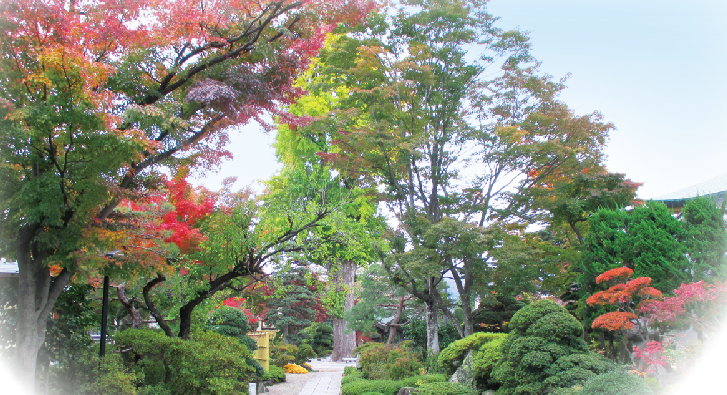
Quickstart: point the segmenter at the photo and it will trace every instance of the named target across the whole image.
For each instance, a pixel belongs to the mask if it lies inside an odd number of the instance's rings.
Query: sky
[[[534,56],[542,62],[541,70],[558,79],[570,74],[561,97],[579,116],[597,111],[616,126],[605,149],[608,170],[625,174],[632,180],[644,184],[637,193],[641,199],[654,198],[707,180],[727,172],[727,125],[723,119],[727,111],[727,1],[693,0],[689,2],[666,0],[492,0],[487,8],[492,15],[499,16],[498,26],[507,30],[517,28],[530,33]],[[267,179],[279,169],[272,146],[274,135],[264,133],[258,125],[248,125],[232,135],[231,151],[236,159],[224,164],[219,173],[207,175],[199,180],[209,188],[218,189],[223,178],[238,176],[237,188],[250,185],[259,192],[263,188],[254,181]]]

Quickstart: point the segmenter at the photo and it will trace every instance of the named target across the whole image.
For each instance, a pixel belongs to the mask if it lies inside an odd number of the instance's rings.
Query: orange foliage
[[[634,323],[630,320],[635,320],[639,318],[634,313],[628,312],[610,312],[597,317],[592,324],[592,328],[600,328],[613,331],[621,329],[634,329]]]
[[[614,280],[619,280],[624,281],[630,277],[633,273],[633,270],[627,267],[622,267],[609,270],[600,275],[596,279],[596,283],[600,284],[604,282],[608,282]]]

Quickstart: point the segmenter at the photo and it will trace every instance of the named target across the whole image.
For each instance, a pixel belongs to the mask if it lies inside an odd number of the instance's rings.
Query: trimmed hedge
[[[477,391],[464,385],[458,383],[442,382],[438,382],[434,383],[426,383],[417,388],[416,393],[418,395],[478,395]]]
[[[364,379],[363,374],[364,373],[358,372],[354,372],[356,373],[351,373],[347,375],[344,375],[344,376],[341,381],[342,385],[356,380],[360,380]]]
[[[644,395],[650,395],[653,393],[644,380],[620,369],[598,375],[588,380],[580,386],[576,386],[566,391],[559,392],[559,394],[578,395],[631,395],[635,394]]]
[[[400,380],[367,380],[352,374],[343,377],[342,382],[342,395],[362,395],[368,392],[378,392],[384,395],[396,395],[402,387],[417,387],[434,383],[446,382],[447,378],[444,374],[430,374],[410,377]]]
[[[403,386],[401,381],[385,380],[373,380],[357,379],[342,385],[341,391],[341,395],[361,395],[366,392],[379,392],[385,395],[397,395],[401,387]]]
[[[478,332],[453,342],[448,346],[439,354],[438,361],[440,366],[448,375],[452,375],[461,364],[469,351],[480,349],[483,345],[495,340],[505,338],[508,334],[500,333]]]

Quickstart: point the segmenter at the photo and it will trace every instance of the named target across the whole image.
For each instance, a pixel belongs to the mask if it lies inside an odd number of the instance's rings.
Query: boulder
[[[473,367],[474,355],[474,351],[470,350],[467,354],[462,363],[457,369],[450,379],[449,381],[467,386],[471,388],[475,388],[475,375]]]

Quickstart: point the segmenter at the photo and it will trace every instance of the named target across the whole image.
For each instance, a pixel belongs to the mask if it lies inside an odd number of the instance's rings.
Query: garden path
[[[317,372],[306,384],[297,395],[340,395],[341,391],[341,380],[343,376],[344,367],[349,366],[355,366],[354,364],[350,364],[335,362],[313,361],[309,364]]]

